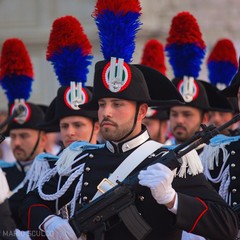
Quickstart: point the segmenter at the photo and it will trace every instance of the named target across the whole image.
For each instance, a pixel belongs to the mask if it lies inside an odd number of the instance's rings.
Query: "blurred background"
[[[46,61],[46,50],[53,21],[57,18],[67,15],[75,16],[81,23],[93,46],[93,53],[94,57],[88,77],[88,85],[92,85],[92,81],[95,62],[103,59],[102,55],[99,50],[99,44],[97,31],[94,20],[91,16],[96,2],[95,0],[0,0],[0,48],[5,40],[9,38],[20,38],[25,44],[31,57],[35,74],[32,93],[29,101],[41,104],[48,104],[56,95],[59,84],[56,78],[50,63]],[[177,0],[140,0],[142,8],[142,29],[138,32],[136,42],[136,48],[132,63],[139,63],[141,58],[144,45],[149,39],[158,39],[163,45],[166,41],[170,27],[172,18],[179,12],[188,11],[195,16],[202,32],[204,40],[207,46],[207,58],[209,52],[217,41],[222,38],[229,38],[234,42],[238,55],[240,55],[240,26],[239,22],[240,12],[240,0],[185,0],[181,1]],[[7,101],[2,89],[0,87],[0,109],[7,109]],[[208,81],[205,60],[202,65],[202,70],[200,74],[199,79]],[[167,70],[167,76],[171,79],[173,75],[166,58]]]

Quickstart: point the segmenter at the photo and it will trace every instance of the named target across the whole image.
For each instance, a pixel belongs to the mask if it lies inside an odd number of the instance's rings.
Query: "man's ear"
[[[40,138],[44,138],[42,139],[47,138],[47,136],[46,132],[40,130]]]
[[[98,121],[97,120],[94,124],[94,133],[97,134],[99,133],[100,129],[100,125]]]
[[[208,124],[209,120],[209,113],[207,112],[206,111],[203,115],[202,124]]]
[[[147,113],[148,107],[149,106],[145,103],[141,104],[140,103],[138,114],[141,119],[144,119]]]
[[[45,144],[46,145],[48,138],[47,134],[43,131],[41,131],[40,134],[40,140],[44,147]]]

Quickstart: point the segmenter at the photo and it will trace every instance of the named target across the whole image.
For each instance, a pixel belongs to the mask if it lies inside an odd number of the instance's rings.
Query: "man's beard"
[[[118,142],[119,140],[124,138],[131,130],[131,124],[126,123],[124,124],[128,127],[122,127],[124,126],[119,127],[119,125],[114,122],[107,120],[109,119],[105,119],[101,122],[100,127],[100,131],[102,135],[105,140]],[[112,126],[108,127],[110,128],[102,126],[103,123],[104,125],[104,121],[108,121],[108,122],[112,123]],[[129,122],[131,122],[130,120]]]
[[[176,143],[182,143],[188,140],[189,139],[186,135],[182,136],[181,134],[181,136],[177,135],[173,136],[175,137]]]
[[[26,161],[26,154],[24,150],[20,149],[19,148],[17,153],[15,150],[13,150],[14,156],[16,159],[16,160],[21,161]],[[22,151],[19,151],[20,150]]]
[[[173,130],[172,132],[174,137],[175,137],[177,143],[181,143],[187,140],[187,132],[185,127],[181,126],[176,126]],[[184,131],[180,131],[182,132],[180,134],[178,130],[180,128]]]
[[[121,131],[120,131],[118,127],[115,130],[115,131],[105,128],[101,128],[100,131],[104,139],[109,141],[113,141],[117,142],[118,140],[123,138],[123,137],[127,135],[127,133],[131,130],[129,129],[125,129]]]

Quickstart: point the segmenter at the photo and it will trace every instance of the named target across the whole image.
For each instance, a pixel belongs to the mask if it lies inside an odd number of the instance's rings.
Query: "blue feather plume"
[[[234,65],[230,62],[223,61],[221,62],[216,62],[212,61],[208,63],[209,75],[209,79],[214,86],[218,84],[219,83],[224,83],[227,87],[231,81],[232,77],[236,74],[237,70],[236,66]]]
[[[2,88],[3,88],[7,97],[9,103],[13,103],[15,99],[22,99],[26,100],[30,98],[32,86],[32,78],[31,78],[27,76],[16,76],[12,75],[14,76],[4,76],[2,80],[1,81]]]
[[[99,32],[100,43],[101,45],[101,50],[105,59],[106,60],[110,60],[111,57],[122,58],[128,63],[132,62],[132,58],[135,48],[135,40],[136,34],[140,29],[141,23],[139,19],[141,13],[137,12],[128,12],[124,15],[121,14],[121,12],[117,13],[109,11],[110,10],[105,10],[103,14],[99,14],[95,19]]]
[[[54,53],[49,60],[50,60],[56,74],[61,85],[62,86],[68,86],[71,81],[78,82],[82,82],[84,88],[86,82],[87,82],[88,66],[92,63],[91,59],[92,61],[93,56],[89,55],[83,55],[82,50],[81,48],[77,48],[73,51],[68,48],[69,47],[63,47],[61,53]]]
[[[168,51],[169,61],[173,69],[174,75],[177,78],[181,78],[184,76],[191,76],[195,78],[197,78],[201,69],[201,65],[203,61],[205,54],[205,50],[201,48],[200,48],[194,44],[186,44],[184,45],[172,44],[166,47],[167,53]],[[183,61],[183,59],[188,59],[188,61]]]

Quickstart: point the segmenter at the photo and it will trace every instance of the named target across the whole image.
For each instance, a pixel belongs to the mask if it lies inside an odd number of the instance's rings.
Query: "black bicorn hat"
[[[116,98],[135,101],[140,102],[150,102],[151,100],[146,83],[144,77],[142,73],[138,68],[123,61],[120,68],[117,62],[113,63],[114,59],[112,57],[112,63],[106,60],[101,61],[97,62],[95,66],[94,79],[93,96],[92,100],[88,103],[82,106],[84,108],[98,110],[98,100],[102,98]],[[118,80],[115,76],[115,71],[114,73],[114,77],[111,77],[111,69],[116,70],[114,68],[121,69],[122,73],[122,77]],[[115,64],[113,68],[111,64]]]
[[[93,15],[97,24],[99,32],[101,46],[101,50],[104,56],[104,60],[97,62],[95,66],[94,82],[93,97],[91,102],[81,106],[82,108],[91,109],[98,109],[98,100],[102,98],[116,98],[134,101],[141,103],[146,103],[150,106],[155,106],[169,104],[168,99],[173,100],[178,98],[174,95],[166,97],[166,99],[159,93],[156,99],[152,98],[151,91],[148,87],[148,83],[145,79],[148,70],[151,71],[151,67],[147,70],[139,65],[130,64],[135,47],[135,34],[139,29],[141,24],[139,20],[141,7],[139,1],[129,1],[129,3],[119,4],[112,6],[104,5],[102,10],[100,2],[96,4],[95,11]],[[166,86],[175,89],[168,79],[164,79],[167,81],[162,84],[163,90],[166,82]],[[165,90],[164,94],[165,96],[168,89]],[[131,21],[128,20],[131,15]],[[107,14],[107,12],[111,12],[111,14]]]
[[[63,86],[58,89],[57,95],[52,101],[49,106],[47,111],[46,112],[44,121],[38,126],[48,132],[56,132],[60,130],[59,127],[59,123],[62,118],[73,116],[80,116],[92,119],[93,121],[97,121],[98,120],[97,111],[95,111],[85,110],[78,107],[78,105],[75,109],[71,101],[71,92],[70,87]],[[82,97],[83,103],[87,103],[92,97],[91,87],[84,87],[86,88],[82,88]]]
[[[159,76],[155,77],[151,76],[154,74],[150,74],[146,75],[145,73],[145,79],[147,82],[155,79],[159,84],[159,87],[154,86],[152,86],[152,90],[150,85],[148,85],[150,92],[155,90],[155,97],[159,96],[158,92],[157,94],[159,88],[161,89],[161,84],[162,74],[166,76],[166,68],[164,51],[164,47],[162,43],[159,40],[155,39],[151,39],[146,42],[144,46],[140,64],[143,65],[148,66],[155,69],[160,72]],[[161,121],[168,120],[169,118],[169,110],[159,109],[148,107],[148,110],[146,115],[145,118],[152,119],[157,119]]]
[[[212,111],[225,112],[229,112],[233,113],[234,111],[233,106],[232,106],[227,98],[221,94],[219,92],[218,88],[214,86],[210,83],[202,80],[199,80],[204,87],[205,89],[207,94],[210,107],[209,110]]]
[[[56,100],[55,119],[59,120],[65,117],[72,116],[81,116],[89,118],[96,120],[98,119],[97,112],[95,111],[89,111],[79,108],[78,106],[74,108],[71,103],[71,94],[70,87],[67,87],[63,86],[58,89]],[[83,104],[88,102],[90,101],[92,97],[92,93],[88,87],[84,87],[81,91],[81,95],[82,101]]]
[[[152,99],[166,100],[166,103],[161,106],[161,105],[156,108],[149,107],[146,117],[149,118],[153,118],[161,120],[167,120],[169,117],[169,107],[176,104],[180,104],[184,101],[181,95],[173,84],[166,76],[166,68],[164,51],[164,47],[162,43],[156,39],[152,39],[147,41],[144,48],[141,60],[141,64],[136,65],[143,73]]]
[[[56,101],[56,97],[51,101],[50,105],[45,108],[45,106],[41,109],[45,110],[45,113],[44,120],[38,124],[39,128],[43,129],[46,132],[59,132],[60,130],[59,124],[58,123],[55,119],[54,116],[55,118]]]
[[[239,78],[239,73],[237,72],[238,66],[238,62],[236,50],[233,42],[229,39],[225,38],[226,39],[221,39],[217,41],[210,54],[207,60],[207,64],[209,75],[209,79],[210,83],[217,87],[219,89],[219,93],[224,97],[225,97],[231,106],[231,109],[236,113],[238,112],[237,99],[236,101],[238,88],[239,84],[237,83]],[[220,99],[218,103],[216,98],[212,100],[217,104],[220,105]],[[229,87],[226,88],[229,84],[230,83]],[[221,105],[224,106],[223,102]],[[230,87],[232,85],[235,87]],[[234,78],[235,75],[235,80]]]
[[[239,59],[239,64],[237,73],[236,73],[231,81],[229,86],[219,92],[222,92],[220,93],[227,97],[237,97],[238,92],[240,85],[240,56]]]
[[[207,111],[210,110],[210,106],[208,96],[206,90],[203,85],[200,81],[190,77],[187,77],[187,79],[182,78],[184,79],[175,78],[171,81],[176,87],[181,94],[185,102],[185,106],[188,106],[200,109]]]
[[[24,102],[24,109],[22,113],[17,117],[13,119],[13,120],[8,126],[7,132],[8,132],[14,129],[28,129],[43,130],[38,124],[42,122],[44,119],[44,113],[42,109],[36,104],[29,102]],[[15,108],[16,108],[19,106],[15,104],[10,104],[9,107],[9,115],[11,116],[14,112]]]
[[[172,67],[175,76],[172,81],[182,95],[184,99],[187,107],[189,106],[204,110],[209,110],[209,103],[206,92],[204,88],[201,83],[197,80],[201,69],[201,65],[205,55],[206,49],[205,43],[202,38],[202,34],[199,27],[197,21],[193,15],[188,12],[180,12],[173,18],[167,41],[165,49],[167,52],[169,58],[169,62]]]
[[[146,118],[155,119],[157,119],[161,121],[168,120],[169,120],[169,110],[161,109],[160,110],[155,108],[149,107],[146,115]]]
[[[233,110],[235,114],[238,114],[239,112],[238,102],[238,98],[236,97],[227,97],[228,101],[232,107]]]
[[[136,64],[133,66],[135,66],[139,69],[140,69],[144,76],[151,99],[151,104],[150,102],[149,106],[157,107],[159,109],[164,109],[168,108],[177,104],[182,105],[184,105],[184,100],[182,96],[174,85],[170,79],[169,79],[159,71],[147,66],[140,64]]]
[[[91,100],[92,96],[91,87],[84,86],[87,80],[88,67],[91,63],[92,56],[91,54],[92,48],[91,44],[83,30],[81,23],[73,16],[65,16],[56,19],[53,23],[47,50],[47,60],[51,62],[53,66],[59,82],[61,86],[57,91],[57,95],[52,101],[46,114],[45,121],[40,125],[49,131],[54,131],[59,129],[59,122],[62,118],[72,116],[81,116],[89,118],[95,121],[97,120],[97,111],[88,111],[79,107],[79,104],[84,104]]]
[[[10,130],[15,129],[21,129],[26,128],[39,130],[38,123],[42,121],[44,117],[44,112],[35,104],[27,101],[31,94],[33,78],[34,74],[30,56],[29,55],[26,47],[22,40],[16,38],[12,38],[6,40],[3,44],[1,55],[1,59],[0,64],[1,72],[0,77],[1,81],[1,85],[8,99],[8,109],[10,122],[9,122],[7,130],[4,134],[8,135]]]
[[[110,62],[105,60],[96,63],[95,69],[93,95],[92,101],[86,104],[79,106],[90,110],[98,110],[98,100],[102,98],[117,98],[127,100],[135,101],[141,103],[146,103],[150,106],[156,106],[164,108],[171,106],[175,104],[183,104],[183,99],[175,87],[170,80],[158,71],[152,68],[143,65],[137,64],[133,64],[131,65],[124,62],[122,73],[124,79],[118,83],[114,77],[111,82],[109,78],[110,74]],[[160,77],[161,79],[161,84],[157,82]]]

